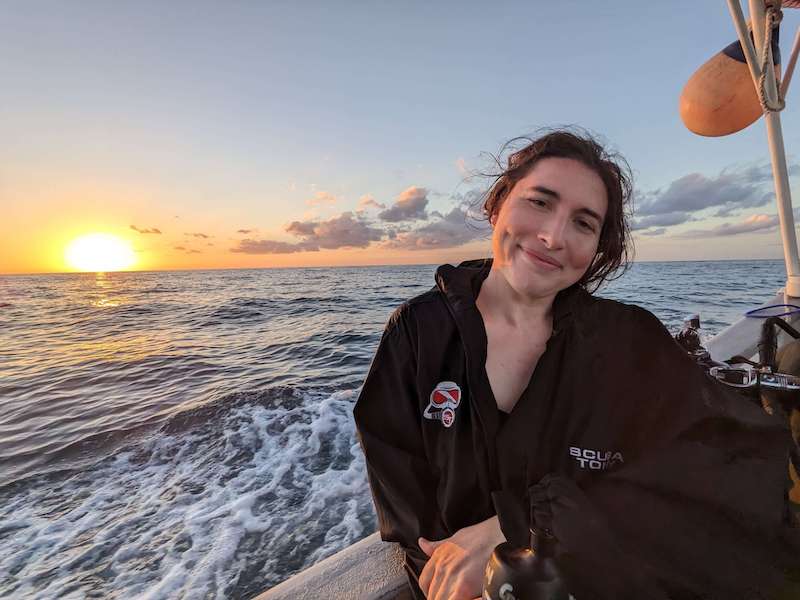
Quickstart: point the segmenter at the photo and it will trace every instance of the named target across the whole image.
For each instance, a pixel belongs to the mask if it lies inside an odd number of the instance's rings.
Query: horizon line
[[[104,273],[169,273],[213,271],[273,270],[308,269],[330,269],[396,267],[423,266],[438,266],[442,264],[454,264],[452,263],[424,263],[394,263],[367,265],[362,264],[348,265],[325,265],[288,267],[284,266],[242,267],[198,268],[171,269],[129,270],[107,271],[74,271],[34,272],[0,272],[0,276],[26,276],[49,275],[80,275]],[[639,263],[680,263],[703,262],[783,261],[783,258],[727,258],[725,259],[696,259],[674,260],[639,260],[631,261],[631,265]]]

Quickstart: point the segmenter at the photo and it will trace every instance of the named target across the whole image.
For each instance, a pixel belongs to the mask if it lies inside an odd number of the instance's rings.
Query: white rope
[[[778,27],[782,19],[783,15],[781,9],[782,0],[767,0],[766,7],[765,32],[762,50],[761,74],[759,79],[757,88],[760,104],[764,112],[781,112],[785,107],[785,101],[781,94],[780,87],[776,81],[776,99],[774,102],[770,101],[766,88],[768,69],[774,69],[770,59],[773,29]]]

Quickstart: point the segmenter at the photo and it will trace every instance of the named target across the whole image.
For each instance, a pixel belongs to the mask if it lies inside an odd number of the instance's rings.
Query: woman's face
[[[510,286],[518,293],[530,298],[552,296],[581,279],[595,256],[607,208],[607,196],[603,182],[595,171],[573,159],[552,157],[539,160],[527,175],[518,181],[504,200],[495,218],[491,220],[493,227],[492,241],[494,257],[494,268],[500,269]]]

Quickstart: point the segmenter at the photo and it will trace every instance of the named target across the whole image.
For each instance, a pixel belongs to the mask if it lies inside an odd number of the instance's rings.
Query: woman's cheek
[[[595,240],[586,245],[581,249],[579,257],[577,261],[577,267],[585,272],[588,268],[593,260],[597,252],[599,244],[599,240]]]

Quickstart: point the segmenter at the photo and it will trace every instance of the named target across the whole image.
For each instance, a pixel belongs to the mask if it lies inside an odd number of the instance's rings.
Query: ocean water
[[[249,598],[373,532],[377,526],[351,417],[352,408],[388,315],[399,303],[432,287],[435,266],[0,276],[0,598]],[[714,334],[772,295],[785,281],[782,261],[729,261],[721,262],[639,263],[599,294],[648,307],[674,332],[686,314],[700,312],[706,337]]]

